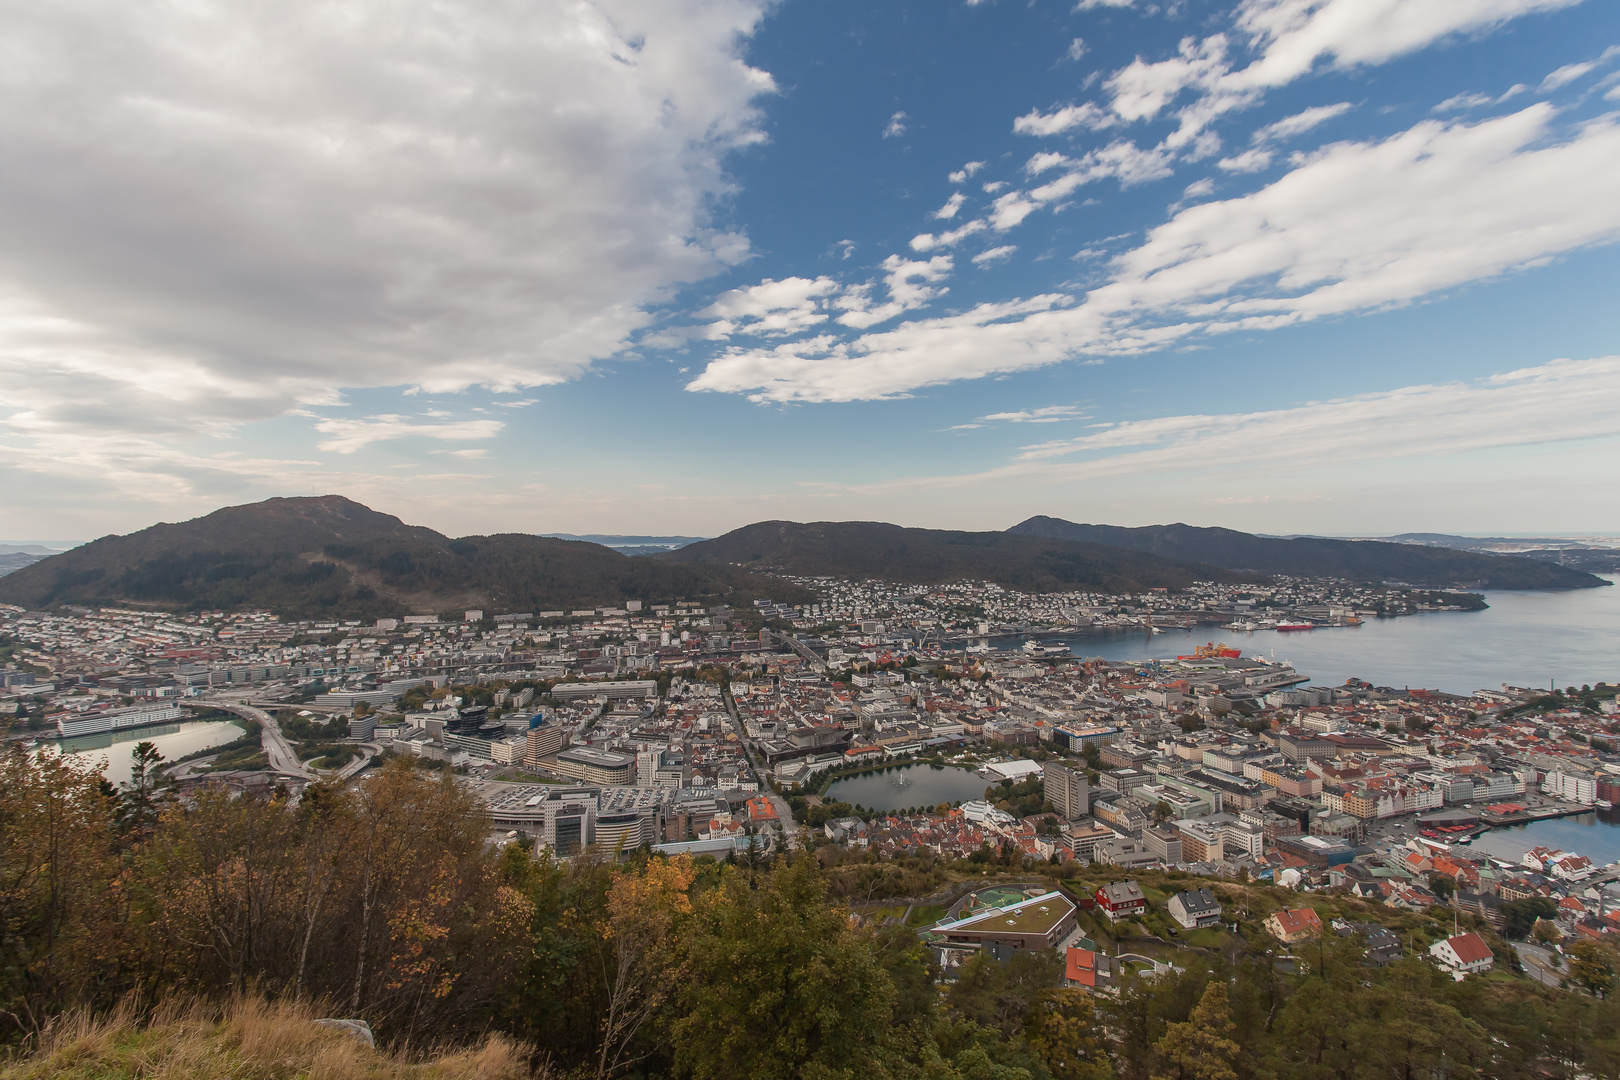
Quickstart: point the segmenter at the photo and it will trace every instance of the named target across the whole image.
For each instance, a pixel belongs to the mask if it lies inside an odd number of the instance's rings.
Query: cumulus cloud
[[[936,256],[925,261],[906,259],[898,255],[890,255],[882,265],[886,273],[884,282],[890,299],[882,304],[874,304],[871,298],[872,284],[849,287],[834,303],[846,312],[836,320],[842,325],[858,329],[864,329],[908,311],[922,306],[949,291],[947,287],[934,287],[935,283],[947,278],[955,266],[950,255]],[[817,341],[831,341],[829,337]]]
[[[821,309],[820,301],[840,288],[833,279],[824,276],[813,279],[794,277],[779,280],[766,279],[757,285],[734,289],[722,294],[710,307],[699,312],[697,316],[716,320],[705,328],[705,336],[718,339],[741,333],[768,336],[780,336],[801,332],[827,320],[829,316]]]
[[[1003,245],[986,250],[973,256],[971,261],[977,266],[982,267],[1003,261],[1012,255],[1017,249],[1016,245]]]
[[[1078,0],[1073,10],[1077,12],[1106,8],[1128,8],[1134,6],[1134,0]]]
[[[1066,54],[1069,60],[1077,61],[1089,52],[1089,47],[1083,38],[1077,37],[1071,41]]]
[[[448,423],[423,423],[420,419],[396,414],[383,414],[362,419],[326,418],[315,422],[315,430],[331,437],[318,444],[318,449],[345,454],[350,454],[372,443],[410,437],[449,441],[481,440],[495,437],[504,427],[504,423],[492,420],[476,420]]]
[[[891,117],[882,134],[885,139],[903,136],[907,130],[905,122],[907,115],[904,111],[896,111]]]
[[[948,175],[949,181],[954,184],[964,183],[985,167],[985,161],[971,161],[966,163],[962,169],[953,172]]]
[[[924,252],[943,247],[950,247],[967,237],[983,231],[989,227],[983,219],[968,222],[954,230],[933,234],[920,234],[911,238],[910,247],[915,251]]]
[[[949,220],[954,218],[965,201],[966,196],[961,192],[955,192],[950,197],[932,216],[937,219]]]
[[[1472,125],[1426,121],[1381,142],[1338,142],[1311,156],[1274,182],[1247,196],[1186,207],[1111,264],[1111,279],[1077,303],[1064,293],[977,307],[961,314],[915,320],[846,343],[828,340],[812,350],[734,351],[712,363],[688,388],[743,392],[761,400],[846,400],[895,396],[928,385],[1039,366],[1067,359],[1152,351],[1203,333],[1267,329],[1322,317],[1379,309],[1536,264],[1563,253],[1620,239],[1620,207],[1609,180],[1620,167],[1620,128],[1612,118],[1590,122],[1559,142],[1549,140],[1553,108],[1544,103]]]
[[[9,13],[0,135],[0,403],[19,410],[6,425],[25,438],[111,438],[104,416],[158,439],[224,429],[332,398],[336,388],[412,384],[439,391],[481,384],[505,389],[560,383],[621,349],[652,303],[747,256],[747,238],[713,229],[706,208],[729,188],[722,167],[730,150],[762,139],[754,102],[773,88],[769,76],[742,63],[739,41],[757,25],[760,3],[615,0],[589,5],[547,0],[520,7],[425,0],[357,0],[341,8],[199,2],[155,5],[66,0]]]
[[[1015,119],[1013,129],[1015,133],[1039,136],[1050,136],[1077,128],[1096,130],[1111,126],[1117,122],[1116,118],[1093,103],[1087,102],[1077,105],[1069,105],[1049,113],[1042,113],[1037,109]]]

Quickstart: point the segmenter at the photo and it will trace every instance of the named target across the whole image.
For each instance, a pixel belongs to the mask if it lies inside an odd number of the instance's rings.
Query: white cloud
[[[1086,102],[1078,105],[1069,105],[1050,113],[1042,113],[1037,109],[1014,119],[1014,133],[1038,136],[1048,136],[1061,133],[1079,127],[1096,130],[1111,126],[1117,122],[1115,118],[1092,102]]]
[[[1581,62],[1562,66],[1547,75],[1542,81],[1538,89],[1543,93],[1556,89],[1576,80],[1587,74],[1598,65],[1594,62]]]
[[[1426,121],[1381,142],[1343,142],[1326,147],[1274,182],[1250,195],[1188,207],[1151,232],[1144,243],[1114,259],[1112,279],[1077,304],[1062,293],[979,307],[959,315],[915,320],[847,343],[825,342],[817,351],[733,352],[711,364],[688,388],[749,392],[758,400],[847,400],[896,396],[926,385],[1042,366],[1070,358],[1151,351],[1202,333],[1265,329],[1332,315],[1377,310],[1541,262],[1565,252],[1620,239],[1620,206],[1609,179],[1620,169],[1620,127],[1611,119],[1590,122],[1562,141],[1548,141],[1553,108],[1542,102],[1518,113],[1469,125]]]
[[[1077,12],[1106,8],[1128,8],[1134,6],[1134,0],[1078,0],[1073,10]]]
[[[708,308],[698,312],[698,317],[718,320],[706,328],[706,336],[717,339],[740,333],[776,336],[798,333],[827,320],[828,316],[820,309],[820,301],[838,290],[838,283],[827,276],[814,279],[792,277],[780,280],[765,279],[760,284],[731,290],[723,294]]]
[[[1085,417],[1079,406],[1045,406],[1040,408],[989,414],[978,418],[978,423],[991,423],[996,422],[1045,424],[1066,421]]]
[[[493,438],[505,427],[501,421],[477,420],[440,424],[425,424],[414,418],[396,414],[384,414],[360,420],[329,418],[320,420],[314,425],[315,430],[331,437],[318,444],[319,449],[348,455],[372,443],[408,437],[416,437],[450,441],[476,440]]]
[[[1036,209],[1038,204],[1025,197],[1022,192],[1012,191],[997,198],[992,205],[991,221],[997,231],[1006,231],[1020,224],[1025,217]]]
[[[708,209],[727,189],[725,155],[762,138],[754,103],[773,83],[739,58],[763,5],[743,0],[483,5],[452,0],[355,0],[342,6],[258,5],[211,0],[159,5],[68,0],[8,15],[0,136],[0,401],[23,412],[7,426],[30,440],[72,429],[91,439],[113,438],[109,424],[174,439],[281,415],[300,404],[330,399],[336,388],[418,384],[430,390],[554,385],[617,351],[675,286],[707,277],[747,256],[747,239],[713,229]]]
[[[1338,69],[1382,63],[1432,45],[1455,34],[1489,29],[1519,17],[1573,6],[1581,0],[1245,0],[1237,12],[1236,25],[1263,50],[1261,58],[1237,76],[1242,84],[1276,88],[1310,72],[1319,60],[1327,59]]]
[[[1270,150],[1254,148],[1241,154],[1222,159],[1217,162],[1218,167],[1228,172],[1247,173],[1262,171],[1270,167],[1273,159],[1273,154]]]
[[[1055,152],[1040,152],[1033,155],[1026,163],[1023,170],[1028,175],[1038,175],[1051,169],[1071,163],[1071,159],[1064,154]]]
[[[1004,245],[986,250],[973,256],[971,261],[977,266],[983,267],[1004,260],[1012,255],[1017,249],[1016,245]]]
[[[961,192],[954,192],[944,205],[931,216],[937,219],[949,220],[954,218],[965,201],[966,196]]]
[[[904,122],[907,118],[907,114],[902,111],[895,111],[881,134],[884,139],[903,136],[906,132],[907,128]]]
[[[1067,51],[1067,56],[1070,60],[1077,61],[1089,52],[1089,48],[1083,38],[1077,37],[1071,41]]]
[[[949,291],[947,287],[934,288],[933,284],[943,280],[953,271],[954,263],[950,255],[936,256],[925,261],[908,260],[898,255],[890,255],[882,265],[886,273],[884,281],[890,298],[885,304],[873,306],[870,297],[870,285],[850,287],[834,303],[846,312],[836,320],[842,325],[858,329],[864,329],[921,306]],[[806,344],[810,349],[819,348],[818,342],[831,342],[830,338],[823,337]]]
[[[1596,59],[1591,61],[1567,64],[1556,69],[1545,77],[1539,86],[1539,91],[1545,93],[1564,86],[1581,78],[1617,56],[1620,56],[1620,46],[1610,46]]]
[[[1463,92],[1447,99],[1434,106],[1432,111],[1439,113],[1458,111],[1463,111],[1488,105],[1493,103],[1494,99],[1488,95],[1475,92]]]
[[[1471,383],[1407,386],[1399,389],[1246,414],[1172,416],[1112,424],[1093,434],[1025,447],[1018,459],[1031,463],[1084,455],[1089,461],[1053,468],[1091,474],[1125,475],[1209,466],[1209,462],[1270,464],[1287,467],[1323,462],[1346,462],[1452,454],[1484,449],[1620,435],[1620,356],[1580,361],[1560,360]]]
[[[911,238],[910,247],[915,251],[924,252],[943,247],[951,247],[966,237],[985,230],[988,226],[984,220],[978,219],[966,223],[954,230],[935,234],[920,234]]]
[[[1351,103],[1341,102],[1336,104],[1312,107],[1263,127],[1256,132],[1253,138],[1256,143],[1289,139],[1314,128],[1353,109]]]
[[[1214,183],[1212,179],[1206,177],[1187,185],[1183,192],[1183,197],[1187,199],[1200,198],[1210,195],[1214,190]]]
[[[994,181],[992,182],[987,182],[982,185],[982,190],[988,194],[996,194],[1009,186],[1005,181]]]
[[[962,169],[949,174],[948,179],[952,184],[961,184],[972,177],[984,167],[986,163],[982,161],[971,161],[966,163]]]
[[[1439,113],[1467,110],[1493,104],[1501,104],[1528,91],[1530,87],[1521,83],[1512,86],[1502,94],[1494,98],[1486,94],[1467,92],[1455,95],[1434,106],[1432,111]]]

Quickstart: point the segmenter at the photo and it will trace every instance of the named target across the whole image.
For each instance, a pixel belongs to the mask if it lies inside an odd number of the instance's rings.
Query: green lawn
[[[932,925],[944,917],[946,909],[943,905],[919,905],[913,908],[906,924],[910,927],[923,927]]]

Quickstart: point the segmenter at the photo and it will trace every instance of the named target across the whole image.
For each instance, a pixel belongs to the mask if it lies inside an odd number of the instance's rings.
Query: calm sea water
[[[131,779],[134,746],[143,740],[153,742],[168,761],[202,750],[225,744],[241,737],[246,732],[238,724],[227,721],[183,721],[106,734],[85,736],[48,744],[70,757],[93,763],[106,762],[102,772],[114,784]]]
[[[914,764],[838,781],[830,786],[825,797],[828,801],[839,800],[873,809],[892,810],[914,807],[931,807],[943,802],[963,801],[980,798],[991,782],[964,768]]]
[[[1082,634],[1061,638],[1079,656],[1126,660],[1172,657],[1212,639],[1254,655],[1290,662],[1316,684],[1334,685],[1354,676],[1384,686],[1434,689],[1463,695],[1508,684],[1545,687],[1620,681],[1620,586],[1584,590],[1486,593],[1489,609],[1478,612],[1442,612],[1367,621],[1357,627],[1333,627],[1304,632],[1257,631],[1248,633],[1210,628],[1154,634]],[[1017,643],[1006,639],[996,643],[1006,647]]]
[[[1585,855],[1599,865],[1606,865],[1620,858],[1620,808],[1558,819],[1535,822],[1522,826],[1496,829],[1482,835],[1470,845],[1471,850],[1504,859],[1517,860],[1532,847],[1543,846]]]

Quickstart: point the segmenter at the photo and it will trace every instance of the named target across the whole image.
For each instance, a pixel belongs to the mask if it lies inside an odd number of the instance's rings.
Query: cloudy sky
[[[0,2],[0,536],[86,538],[276,495],[340,493],[452,534],[498,531],[715,534],[753,520],[867,518],[938,527],[1002,528],[1035,513],[1122,524],[1183,521],[1273,532],[1620,532],[1620,7],[1607,0],[947,0],[899,5],[872,0],[355,0],[318,4],[249,0]]]

